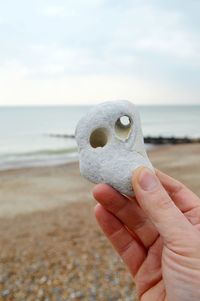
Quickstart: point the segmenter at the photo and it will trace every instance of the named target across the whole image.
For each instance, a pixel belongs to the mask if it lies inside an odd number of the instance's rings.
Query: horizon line
[[[12,107],[67,107],[90,106],[94,106],[99,104],[102,102],[98,102],[93,104],[92,103],[74,104],[61,104],[63,103],[57,104],[0,104],[0,108],[5,107],[11,108]],[[143,103],[141,104],[132,102],[137,106],[200,106],[200,103],[183,103],[185,104],[177,103]]]

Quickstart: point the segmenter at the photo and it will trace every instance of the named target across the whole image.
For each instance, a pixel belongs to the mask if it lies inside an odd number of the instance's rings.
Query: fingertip
[[[158,174],[163,173],[158,169],[156,168],[154,169],[156,174]]]
[[[160,170],[156,168],[154,169],[155,171],[155,173],[158,178],[159,178],[164,175],[165,176],[167,176],[165,173]]]
[[[95,215],[97,219],[98,219],[102,212],[103,207],[102,206],[102,205],[98,203],[98,204],[95,205],[94,210]]]
[[[107,184],[97,184],[93,189],[93,194],[94,198],[98,201],[102,201],[103,200],[109,195],[113,193],[113,191],[115,191],[112,187]]]
[[[92,191],[93,195],[96,200],[98,200],[99,196],[101,196],[101,194],[102,194],[104,190],[104,185],[106,184],[98,184],[96,185],[95,185]]]
[[[109,229],[112,228],[112,224],[113,222],[114,216],[111,215],[101,204],[97,204],[94,209],[95,216],[98,223],[104,232],[109,232]]]

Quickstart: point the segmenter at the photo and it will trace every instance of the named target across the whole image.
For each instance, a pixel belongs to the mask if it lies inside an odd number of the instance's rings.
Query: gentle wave
[[[0,157],[0,170],[18,169],[21,168],[30,167],[47,166],[64,164],[77,161],[78,159],[78,155],[77,148],[67,148],[69,149],[47,150],[41,150],[34,152],[5,154],[1,154]]]

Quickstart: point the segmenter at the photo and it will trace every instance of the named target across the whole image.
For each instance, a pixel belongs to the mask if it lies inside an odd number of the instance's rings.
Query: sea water
[[[0,169],[6,169],[25,166],[44,165],[64,163],[73,160],[77,160],[76,141],[72,138],[68,138],[56,137],[56,135],[73,135],[78,121],[90,108],[89,106],[56,106],[50,107],[0,107]],[[200,137],[200,106],[139,106],[144,136],[162,136],[167,137],[171,136],[178,137]]]

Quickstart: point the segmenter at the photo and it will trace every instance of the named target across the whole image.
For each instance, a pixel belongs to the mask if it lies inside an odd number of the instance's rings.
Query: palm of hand
[[[101,205],[96,208],[96,216],[103,230],[128,267],[134,279],[139,297],[141,301],[160,301],[175,300],[174,296],[177,295],[177,291],[180,287],[180,300],[191,300],[186,297],[190,288],[187,287],[187,283],[191,282],[191,277],[195,278],[196,273],[195,266],[200,267],[200,254],[198,257],[197,252],[200,248],[200,237],[198,231],[200,231],[200,201],[198,197],[180,183],[159,172],[156,174],[175,204],[185,216],[191,225],[190,233],[173,237],[169,237],[167,241],[162,239],[158,232],[143,210],[138,205],[134,199],[129,201],[111,188],[105,185],[101,185],[95,189],[94,195]],[[164,203],[164,207],[168,207],[168,203]],[[190,243],[188,245],[188,239],[190,239]],[[200,274],[200,269],[197,274]]]

